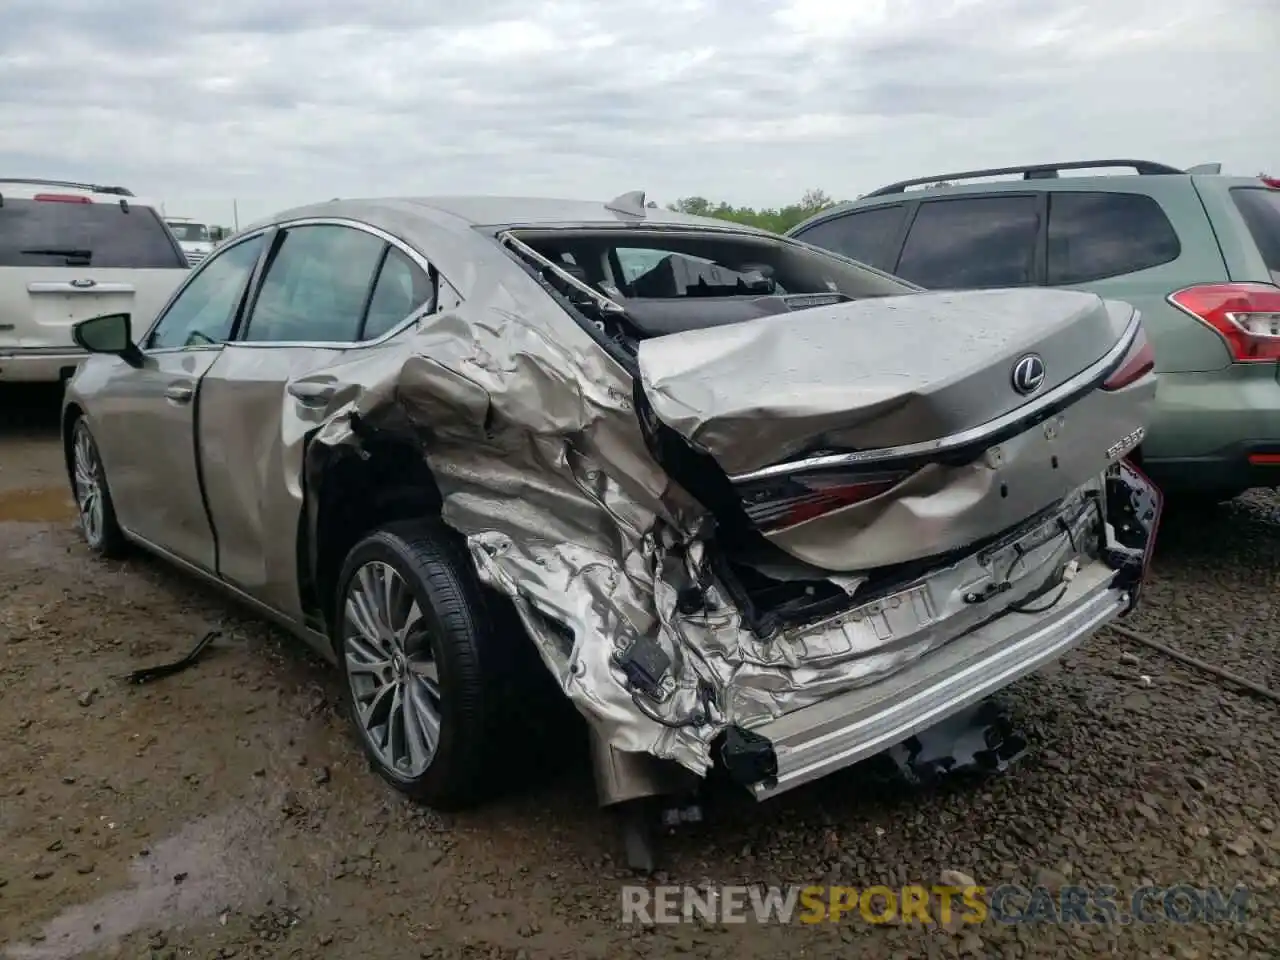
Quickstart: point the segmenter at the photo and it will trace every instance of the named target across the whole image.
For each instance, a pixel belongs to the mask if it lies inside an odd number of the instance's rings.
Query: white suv
[[[76,321],[107,313],[128,312],[144,324],[162,307],[189,269],[184,254],[152,205],[123,188],[55,181],[0,178],[0,381],[55,382],[68,378],[85,355],[73,343],[71,332]]]
[[[166,223],[178,241],[190,265],[194,267],[211,253],[214,245],[207,225],[187,218],[179,217],[168,217]]]

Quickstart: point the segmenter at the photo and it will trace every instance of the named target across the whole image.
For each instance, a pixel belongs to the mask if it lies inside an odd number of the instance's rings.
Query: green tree
[[[782,233],[818,212],[836,204],[835,200],[822,189],[808,189],[802,195],[799,201],[779,208],[755,208],[744,206],[736,207],[723,201],[714,203],[705,197],[697,196],[682,198],[668,205],[668,209],[693,215],[710,217],[748,225],[778,233]]]

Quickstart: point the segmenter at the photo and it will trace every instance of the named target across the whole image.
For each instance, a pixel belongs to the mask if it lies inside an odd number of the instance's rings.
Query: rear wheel
[[[103,556],[114,557],[124,553],[127,543],[117,521],[102,462],[93,436],[84,418],[80,417],[73,426],[71,460],[72,483],[80,529],[90,550]]]
[[[347,707],[371,766],[399,791],[441,809],[466,806],[480,798],[495,756],[490,751],[498,696],[492,675],[495,644],[493,621],[484,596],[457,535],[437,521],[415,520],[391,524],[362,539],[349,553],[338,581],[334,637],[336,652],[344,674]]]

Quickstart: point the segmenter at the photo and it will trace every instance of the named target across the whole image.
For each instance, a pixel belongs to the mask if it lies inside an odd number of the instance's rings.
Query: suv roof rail
[[[1181,175],[1187,171],[1156,162],[1130,159],[1107,159],[1026,165],[965,171],[910,179],[890,184],[864,195],[861,199],[901,193],[908,187],[965,179],[1016,174],[1021,174],[1025,180],[1056,178],[1061,171],[1068,170],[1103,168],[1130,168],[1140,175]]]
[[[0,184],[24,184],[40,186],[59,187],[79,189],[101,194],[105,194],[126,197],[135,197],[134,193],[126,188],[119,186],[112,186],[78,182],[44,179],[20,178],[0,178]]]

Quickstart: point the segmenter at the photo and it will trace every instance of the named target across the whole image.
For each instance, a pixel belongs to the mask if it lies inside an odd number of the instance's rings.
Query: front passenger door
[[[218,252],[193,273],[140,343],[144,358],[140,369],[117,359],[104,373],[104,384],[95,390],[91,422],[110,485],[118,520],[126,530],[204,570],[216,569],[216,547],[203,500],[195,440],[196,424],[202,405],[202,382],[232,333],[263,244],[263,235],[254,235]]]

